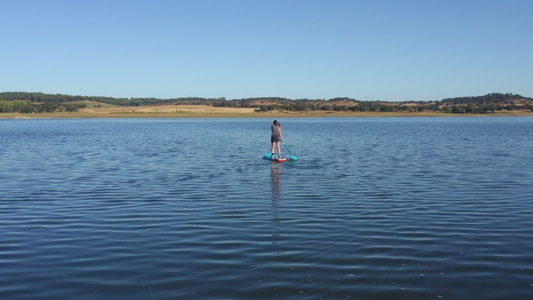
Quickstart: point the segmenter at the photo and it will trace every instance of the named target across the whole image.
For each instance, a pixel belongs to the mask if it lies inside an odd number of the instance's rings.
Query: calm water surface
[[[261,158],[269,149],[270,119],[124,119],[72,120],[0,120],[0,299],[148,299],[338,299],[345,298],[368,299],[533,299],[533,118],[358,118],[280,119],[287,146],[299,161],[275,164]]]

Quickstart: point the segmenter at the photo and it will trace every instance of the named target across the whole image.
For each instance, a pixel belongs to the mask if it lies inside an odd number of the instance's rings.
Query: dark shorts
[[[276,135],[272,135],[271,138],[271,143],[280,142],[281,142],[281,137]]]

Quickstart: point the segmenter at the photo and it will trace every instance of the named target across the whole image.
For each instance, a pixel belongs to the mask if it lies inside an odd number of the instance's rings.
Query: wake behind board
[[[272,155],[272,153],[266,153],[264,157],[266,159],[268,159],[272,161],[282,162],[286,162],[287,160],[287,158],[283,157],[278,157],[278,155]]]

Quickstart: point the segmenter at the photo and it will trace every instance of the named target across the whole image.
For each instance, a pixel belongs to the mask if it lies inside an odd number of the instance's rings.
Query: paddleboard
[[[278,157],[278,155],[272,155],[272,153],[266,153],[264,157],[266,159],[268,159],[272,161],[282,162],[286,162],[287,160],[287,158],[283,157]]]

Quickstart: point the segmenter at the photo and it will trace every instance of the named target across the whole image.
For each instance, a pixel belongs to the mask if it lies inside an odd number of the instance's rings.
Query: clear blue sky
[[[361,100],[438,100],[450,97],[483,95],[491,92],[514,93],[533,98],[533,0],[370,0],[366,1],[350,0],[186,0],[0,0],[0,91],[22,91],[94,96],[171,98],[195,96],[234,99],[271,96],[291,98],[328,99],[336,97],[349,97]]]

